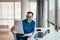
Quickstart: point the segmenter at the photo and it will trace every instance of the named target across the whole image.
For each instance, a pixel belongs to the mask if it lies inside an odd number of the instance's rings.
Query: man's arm
[[[35,28],[35,21],[32,29],[32,36],[34,34]]]
[[[35,29],[35,21],[32,29],[32,35],[28,36],[30,39],[34,33]]]

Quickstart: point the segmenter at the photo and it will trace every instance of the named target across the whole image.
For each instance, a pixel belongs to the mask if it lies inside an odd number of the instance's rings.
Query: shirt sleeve
[[[32,29],[32,36],[34,34],[35,28],[35,21]]]

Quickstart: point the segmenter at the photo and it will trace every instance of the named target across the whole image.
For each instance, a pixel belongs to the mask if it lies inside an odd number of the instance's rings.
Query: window
[[[48,19],[49,23],[49,27],[53,27],[53,29],[55,25],[52,24],[55,24],[55,0],[49,0],[49,15],[48,13],[49,17]]]
[[[21,2],[15,2],[15,19],[21,20]]]
[[[58,27],[60,27],[60,0],[58,0]]]
[[[14,24],[14,21],[15,19],[20,20],[21,18],[21,2],[0,2],[0,25],[8,25],[10,29]]]
[[[34,14],[34,18],[33,16],[34,20],[36,20],[36,14],[37,2],[30,2],[30,12],[31,10]]]
[[[14,24],[14,20],[21,20],[21,2],[0,2],[0,25],[8,25],[10,29]],[[36,20],[36,2],[30,2],[30,12],[31,10],[34,14],[34,18],[33,16],[34,20]]]

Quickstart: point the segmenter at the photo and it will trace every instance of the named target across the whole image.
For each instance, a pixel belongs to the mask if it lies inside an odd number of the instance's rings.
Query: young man
[[[16,33],[16,36],[17,40],[27,40],[27,38],[31,38],[34,32],[35,26],[35,21],[31,19],[33,19],[33,13],[31,12],[27,12],[26,19],[22,20],[23,27],[24,33],[24,34],[22,34]],[[24,36],[23,38],[23,35],[26,34],[30,34],[28,33],[32,33],[32,34],[28,36]],[[15,29],[15,28],[14,26],[11,30],[12,30],[12,33]]]

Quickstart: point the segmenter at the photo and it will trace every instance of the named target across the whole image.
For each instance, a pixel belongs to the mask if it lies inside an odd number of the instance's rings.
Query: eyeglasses
[[[27,16],[28,18],[32,18],[32,16]]]

